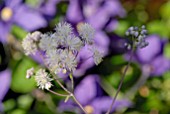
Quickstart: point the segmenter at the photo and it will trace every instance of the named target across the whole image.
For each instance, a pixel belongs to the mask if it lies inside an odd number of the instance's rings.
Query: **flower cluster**
[[[49,87],[50,89],[52,85],[51,82],[53,79],[49,77],[49,74],[44,70],[46,69],[39,69],[36,73],[35,75],[35,79],[37,83],[37,87],[38,85],[40,89],[45,89],[49,90]]]
[[[26,55],[35,54],[38,49],[37,44],[37,43],[41,36],[41,33],[37,31],[31,34],[30,33],[25,37],[27,38],[24,38],[23,42],[22,40],[22,45]]]
[[[34,76],[36,83],[37,81],[37,86],[41,89],[45,89],[49,90],[49,87],[50,89],[52,85],[51,82],[53,79],[49,77],[51,76],[44,70],[46,69],[39,69],[38,71],[34,71],[36,70],[32,67],[33,68],[28,69],[26,73],[26,78],[29,79]]]
[[[137,47],[142,48],[143,48],[149,45],[149,43],[144,39],[146,39],[147,31],[145,26],[144,25],[140,28],[136,27],[137,26],[131,27],[127,30],[125,34],[128,36],[131,36],[132,38],[132,43],[131,44],[126,43],[125,46],[127,46],[128,49],[131,49],[132,48],[132,44],[133,44],[135,48],[139,48]]]
[[[94,44],[93,40],[94,36],[94,30],[90,25],[86,23],[79,26],[78,29],[79,36],[77,36],[73,33],[73,29],[71,25],[69,23],[63,22],[56,25],[55,32],[53,33],[43,34],[41,37],[39,44],[39,48],[45,52],[45,61],[49,68],[56,73],[58,73],[62,71],[63,73],[70,72],[74,71],[76,68],[78,64],[77,56],[79,53],[80,49],[84,47],[86,45],[90,45],[90,49],[88,50],[93,50]],[[101,62],[101,57],[103,56],[97,56],[102,54],[96,54],[97,50],[93,52],[94,61],[96,64],[100,64],[98,63]]]
[[[83,24],[83,22],[79,27],[78,25],[78,30],[79,36],[77,36],[73,33],[73,29],[71,25],[69,23],[63,22],[56,25],[54,33],[45,33],[43,34],[39,32],[35,32],[31,34],[29,33],[23,41],[22,44],[23,47],[26,55],[35,54],[38,50],[43,53],[42,57],[43,57],[45,64],[49,69],[51,71],[57,74],[61,72],[64,73],[72,73],[77,67],[80,62],[78,58],[79,53],[83,47],[84,49],[87,45],[89,50],[90,51],[92,52],[91,58],[92,56],[94,60],[94,62],[97,66],[102,60],[102,54],[97,49],[93,40],[95,32],[91,25],[87,24],[88,23]],[[45,79],[46,75],[45,77],[44,71],[40,70],[36,75],[36,80],[41,89],[51,87],[50,83],[49,85],[50,79],[46,79],[49,81],[39,81],[39,79],[37,78]],[[30,71],[28,71],[27,76],[28,79],[29,77]],[[48,82],[47,86],[45,83],[47,83]],[[39,75],[43,75],[42,77]]]

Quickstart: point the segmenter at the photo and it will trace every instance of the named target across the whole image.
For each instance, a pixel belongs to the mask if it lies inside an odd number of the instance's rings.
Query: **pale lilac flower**
[[[49,90],[50,89],[52,85],[51,82],[51,81],[54,79],[50,78],[49,74],[44,70],[46,69],[40,69],[36,72],[35,77],[35,79],[37,83],[37,85],[40,89],[44,90],[42,89],[46,89]]]
[[[58,45],[56,38],[54,37],[49,33],[50,34],[42,34],[41,37],[39,44],[39,47],[44,51],[55,49]]]
[[[89,44],[93,43],[94,35],[95,31],[93,27],[92,29],[92,26],[86,23],[84,24],[80,24],[78,27],[78,31],[79,35],[82,39],[82,40],[88,44]]]
[[[35,41],[31,38],[31,34],[29,34],[25,37],[27,38],[24,38],[23,42],[22,40],[22,46],[24,50],[26,55],[34,54],[33,55],[36,53],[37,49],[37,47]]]

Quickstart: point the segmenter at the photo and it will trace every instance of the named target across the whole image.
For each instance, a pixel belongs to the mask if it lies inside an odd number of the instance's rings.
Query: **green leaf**
[[[21,96],[17,99],[19,107],[23,109],[27,109],[28,110],[30,108],[33,101],[33,98],[29,95],[23,95]]]
[[[170,79],[170,71],[169,71],[165,73],[164,74],[163,76],[164,80],[166,80]]]
[[[166,19],[170,19],[170,2],[168,2],[163,5],[162,6],[160,9],[160,14],[162,17],[162,18]]]
[[[122,36],[124,36],[126,31],[127,30],[129,26],[127,22],[128,21],[119,21],[118,26],[115,30],[114,32],[119,35]]]
[[[28,79],[26,79],[26,73],[27,69],[28,69],[35,66],[35,63],[30,59],[25,57],[16,67],[15,71],[13,73],[12,81],[11,85],[11,89],[16,92],[22,93],[26,93],[32,91],[35,87],[35,83],[34,78]]]
[[[164,55],[168,58],[170,59],[170,43],[169,43],[165,45],[164,50]]]
[[[14,99],[9,99],[3,103],[4,107],[4,110],[5,112],[13,109],[16,105],[16,103]]]
[[[27,2],[25,3],[32,7],[36,7],[38,4],[39,6],[40,0],[28,0],[24,1]]]
[[[122,55],[115,55],[117,56],[113,56],[111,59],[112,64],[117,65],[125,64],[123,63],[125,62],[124,59]]]
[[[16,109],[9,114],[26,114],[26,111],[22,109]]]
[[[23,39],[27,34],[27,32],[18,26],[14,25],[12,28],[12,34],[13,34],[17,37],[15,38]]]
[[[145,104],[145,108],[149,110],[149,109],[153,109],[154,108],[160,110],[162,109],[163,105],[159,97],[159,94],[156,94],[155,91],[151,90],[153,91],[150,91],[150,95],[148,99],[147,98],[147,102]]]
[[[149,23],[148,22],[147,28],[149,32],[149,33],[153,34],[157,34],[163,37],[167,37],[166,38],[170,35],[170,32],[167,30],[170,28],[168,28],[166,23],[162,21],[158,20],[154,20],[156,21],[153,21]]]

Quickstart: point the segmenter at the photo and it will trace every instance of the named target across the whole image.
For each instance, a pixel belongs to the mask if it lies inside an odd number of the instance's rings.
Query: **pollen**
[[[79,22],[76,26],[77,30],[80,30],[81,26],[85,23],[82,22]]]
[[[88,105],[86,107],[85,105],[85,110],[86,110],[88,114],[93,114],[94,112],[94,108],[92,106]]]
[[[1,12],[1,16],[2,20],[6,21],[10,20],[13,14],[13,12],[11,8],[10,8],[7,7],[3,8]]]

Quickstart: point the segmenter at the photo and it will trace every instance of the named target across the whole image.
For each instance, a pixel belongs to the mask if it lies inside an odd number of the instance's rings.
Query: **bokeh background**
[[[88,111],[94,112],[97,114],[104,114],[109,107],[109,104],[116,91],[124,69],[128,62],[129,52],[124,45],[127,39],[124,32],[131,26],[137,26],[146,25],[148,32],[147,42],[149,42],[149,46],[143,49],[140,49],[135,52],[132,63],[128,70],[122,87],[112,112],[115,114],[170,114],[170,0],[0,0],[0,113],[9,114],[71,114],[78,113],[80,109],[73,102],[63,103],[64,99],[47,92],[37,89],[34,79],[27,80],[25,77],[26,75],[26,70],[31,67],[39,67],[40,60],[38,55],[28,57],[24,55],[21,45],[21,41],[25,37],[27,33],[32,32],[37,30],[43,33],[53,31],[56,24],[62,21],[68,21],[75,29],[81,22],[86,22],[92,25],[96,29],[95,40],[100,50],[105,53],[104,54],[103,62],[97,66],[95,66],[92,60],[89,60],[79,66],[79,68],[74,72],[75,86],[75,93],[78,99]],[[54,84],[53,90],[63,93],[65,92],[55,83]],[[64,77],[63,78],[65,86],[69,85],[70,81]]]

